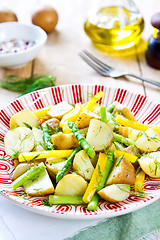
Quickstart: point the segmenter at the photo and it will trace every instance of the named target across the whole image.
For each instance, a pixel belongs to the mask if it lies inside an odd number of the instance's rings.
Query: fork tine
[[[108,65],[104,63],[95,57],[90,53],[86,50],[81,51],[84,53],[95,62],[100,66],[104,68],[106,70],[108,70],[112,68],[113,67],[111,67]]]
[[[104,76],[105,73],[104,73],[103,69],[98,67],[95,63],[91,62],[92,61],[88,59],[83,53],[79,53],[79,54],[85,62],[89,65],[95,70],[99,73]]]

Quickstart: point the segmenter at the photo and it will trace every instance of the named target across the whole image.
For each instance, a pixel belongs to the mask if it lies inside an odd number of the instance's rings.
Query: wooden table
[[[22,77],[28,77],[32,74],[40,73],[47,74],[54,74],[57,78],[56,85],[82,83],[100,84],[127,89],[144,95],[158,102],[160,94],[160,88],[143,82],[144,81],[137,80],[131,77],[126,78],[114,79],[100,76],[84,62],[77,54],[83,49],[86,49],[107,63],[117,67],[140,75],[160,82],[160,71],[153,69],[146,64],[145,55],[145,49],[142,47],[135,47],[131,55],[125,56],[112,56],[101,52],[93,47],[90,40],[84,32],[83,27],[87,11],[90,6],[90,1],[80,0],[82,1],[66,0],[68,1],[63,0],[59,1],[48,0],[47,3],[51,6],[53,6],[57,9],[59,16],[59,21],[56,30],[49,34],[47,42],[34,61],[30,62],[23,68],[15,70],[9,70],[0,68],[0,78],[6,75],[15,74]],[[15,1],[14,6],[13,5],[13,1],[9,0],[5,2],[5,3],[16,12],[19,17],[20,22],[30,23],[30,17],[33,12],[46,3],[46,1]],[[142,1],[135,0],[136,3],[143,15],[145,20],[145,27],[143,35],[143,40],[146,41],[152,33],[153,29],[150,24],[150,19],[152,15],[160,9],[160,0],[140,0]],[[0,109],[18,96],[18,94],[0,88]],[[70,231],[66,237],[73,233],[77,230],[90,224],[86,222],[83,226],[79,222],[79,228],[77,227],[74,231]],[[5,200],[1,199],[1,206],[7,209]],[[11,203],[10,207],[14,212],[14,208]],[[13,239],[23,239],[14,237]]]

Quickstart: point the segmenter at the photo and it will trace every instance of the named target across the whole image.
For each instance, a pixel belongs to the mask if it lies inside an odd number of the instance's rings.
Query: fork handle
[[[145,78],[131,73],[127,73],[126,75],[131,76],[144,81],[145,82],[147,82],[157,86],[160,87],[160,82],[159,82]]]

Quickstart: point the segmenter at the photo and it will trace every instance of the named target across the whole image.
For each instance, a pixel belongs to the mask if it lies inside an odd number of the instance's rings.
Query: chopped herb
[[[141,168],[141,167],[139,167],[136,173],[137,176],[142,169]]]
[[[102,173],[100,169],[100,166],[98,164],[98,170],[99,176],[102,176]]]
[[[41,200],[41,203],[46,206],[51,207],[53,205],[50,205],[48,200]]]
[[[91,92],[87,92],[87,97],[90,98],[94,97],[94,94]]]
[[[8,171],[7,174],[8,174],[11,181],[12,181],[12,177],[10,173]]]
[[[11,156],[11,160],[17,158],[18,158],[19,154],[21,153],[22,149],[17,150],[17,151],[13,149],[11,150],[15,153]]]
[[[2,137],[0,137],[0,141],[4,141],[4,136]]]
[[[33,161],[39,156],[41,155],[39,154],[38,154],[35,156],[29,161],[27,162],[29,163]],[[23,155],[23,157],[24,157],[24,156]]]
[[[118,166],[121,162],[124,156],[124,154],[123,154],[117,163],[116,166]]]
[[[28,128],[32,130],[32,126],[25,122],[22,123]]]

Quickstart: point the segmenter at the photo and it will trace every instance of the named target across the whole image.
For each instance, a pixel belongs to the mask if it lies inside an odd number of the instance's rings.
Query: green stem
[[[126,145],[127,146],[133,145],[136,146],[136,143],[128,138],[123,137],[123,136],[116,133],[114,133],[114,137],[113,141],[122,143]]]
[[[81,133],[75,123],[71,122],[68,122],[68,125],[71,130],[75,136],[78,141],[80,145],[91,158],[95,157],[96,153],[95,152],[91,146],[86,140]]]
[[[109,150],[108,155],[107,153],[108,158],[103,172],[97,188],[96,190],[97,192],[101,190],[104,186],[107,179],[110,173],[112,168],[115,161],[115,157],[114,152],[115,151]]]
[[[114,109],[118,103],[119,102],[114,101],[116,102],[114,102],[106,108],[106,111],[110,113],[112,113]]]
[[[87,207],[87,210],[94,211],[98,210],[97,209],[97,207],[99,199],[99,195],[96,193],[95,193],[92,198]]]
[[[48,149],[49,150],[54,150],[54,147],[52,143],[51,142],[50,137],[50,133],[48,124],[45,122],[40,126],[42,127],[43,135],[44,142],[45,142]]]
[[[23,184],[27,181],[32,179],[37,175],[43,171],[46,167],[42,162],[37,166],[34,166],[29,169],[29,170],[19,177],[11,184],[14,191],[15,190],[19,187],[24,185]]]
[[[101,106],[100,109],[100,120],[105,123],[107,123],[106,110],[107,109],[103,106]]]
[[[78,146],[72,153],[68,159],[67,159],[66,163],[63,167],[63,168],[59,170],[56,176],[56,183],[59,182],[60,179],[64,176],[68,169],[71,165],[75,156],[77,152],[81,150],[80,146],[79,148]]]
[[[81,204],[85,204],[82,199],[82,196],[63,196],[49,195],[49,205],[57,205],[70,204],[77,205]]]

